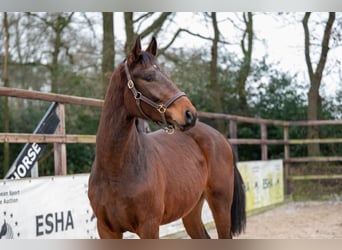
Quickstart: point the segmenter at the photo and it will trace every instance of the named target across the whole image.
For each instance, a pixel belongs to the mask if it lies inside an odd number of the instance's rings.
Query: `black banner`
[[[27,176],[30,171],[46,147],[46,143],[27,143],[23,148],[9,170],[4,179],[19,179]],[[59,103],[53,102],[50,106],[48,110],[32,134],[53,134],[55,131],[60,121],[56,113],[56,109]]]

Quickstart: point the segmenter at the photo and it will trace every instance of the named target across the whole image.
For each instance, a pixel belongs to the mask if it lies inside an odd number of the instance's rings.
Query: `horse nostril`
[[[193,125],[195,123],[196,117],[191,111],[187,109],[185,112],[185,121],[187,125]]]

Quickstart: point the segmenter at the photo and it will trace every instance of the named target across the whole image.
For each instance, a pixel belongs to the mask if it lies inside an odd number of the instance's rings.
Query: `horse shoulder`
[[[185,132],[188,136],[192,137],[201,148],[205,147],[210,148],[212,148],[218,146],[227,145],[229,144],[226,138],[218,131],[212,127],[202,122],[197,122],[195,126],[191,129]]]

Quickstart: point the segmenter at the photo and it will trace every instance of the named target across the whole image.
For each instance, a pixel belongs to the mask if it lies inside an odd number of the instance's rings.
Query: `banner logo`
[[[0,239],[14,239],[14,228],[18,226],[18,222],[14,220],[12,212],[9,216],[8,216],[7,212],[3,212],[3,220],[0,221]],[[18,237],[21,235],[18,232],[16,236]]]

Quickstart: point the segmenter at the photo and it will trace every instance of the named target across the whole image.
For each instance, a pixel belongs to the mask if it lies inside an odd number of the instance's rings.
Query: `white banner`
[[[90,239],[99,237],[96,228],[96,220],[91,209],[87,195],[89,174],[78,175],[59,177],[47,177],[31,179],[13,180],[8,180],[0,182],[0,239],[12,238],[17,239],[31,239],[35,238],[42,239],[50,238],[57,239]],[[246,187],[247,211],[281,202],[284,200],[283,192],[283,168],[282,160],[268,161],[244,162],[238,163],[238,167],[245,182]],[[180,220],[161,226],[160,231],[161,237],[185,230]],[[202,213],[204,223],[213,222],[211,213],[206,203]],[[125,233],[124,238],[136,238],[136,234]]]
[[[91,209],[87,195],[88,175],[73,175],[75,176],[55,177],[44,177],[42,178],[4,181],[0,183],[0,239],[9,238],[20,239],[45,238],[64,239],[71,238],[75,239],[82,238],[93,238],[97,237],[95,218]]]

